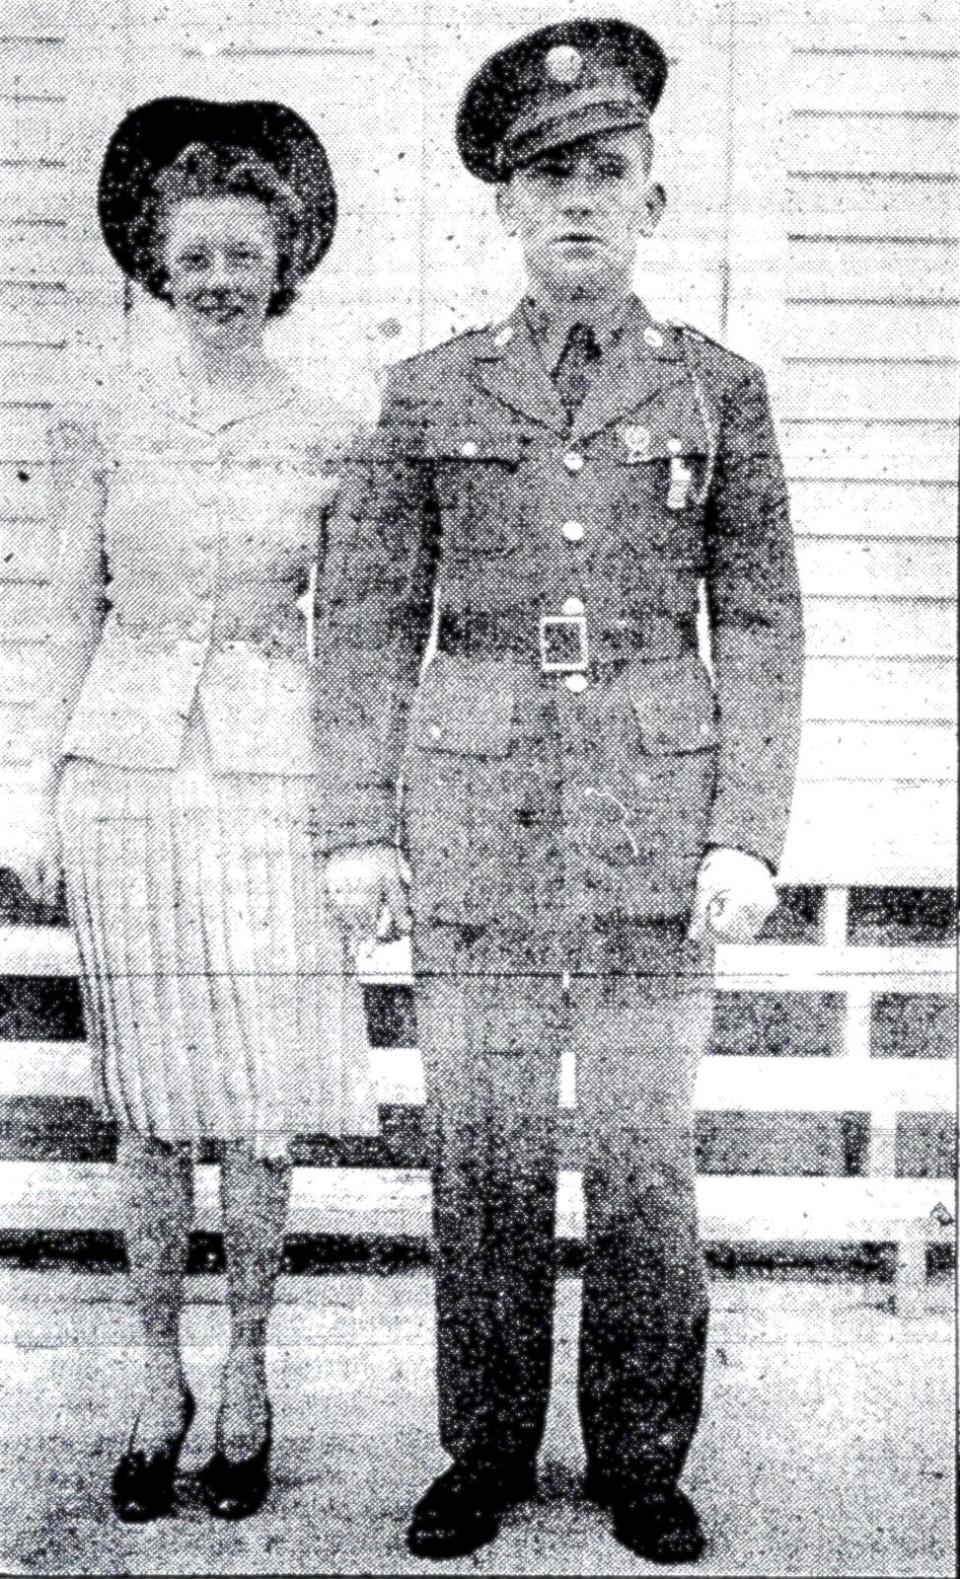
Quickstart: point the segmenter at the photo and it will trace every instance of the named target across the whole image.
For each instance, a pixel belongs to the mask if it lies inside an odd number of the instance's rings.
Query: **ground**
[[[272,1331],[271,1384],[276,1418],[275,1485],[263,1513],[242,1526],[211,1521],[196,1500],[188,1477],[210,1448],[218,1362],[226,1330],[221,1286],[212,1275],[192,1280],[185,1334],[199,1417],[186,1450],[177,1515],[142,1529],[120,1526],[111,1514],[105,1487],[135,1412],[139,1379],[136,1330],[121,1276],[51,1271],[0,1273],[0,1571],[19,1574],[418,1573],[614,1575],[655,1572],[614,1543],[606,1515],[578,1495],[581,1452],[574,1393],[578,1279],[561,1280],[555,1384],[538,1501],[511,1514],[496,1542],[472,1559],[431,1566],[407,1555],[402,1535],[411,1505],[444,1460],[436,1444],[431,1291],[428,1271],[285,1277]],[[710,1536],[709,1554],[694,1572],[705,1575],[942,1575],[953,1574],[953,1469],[954,1331],[949,1287],[935,1289],[927,1313],[909,1322],[890,1314],[885,1286],[868,1282],[736,1278],[715,1281],[705,1417],[686,1476]]]

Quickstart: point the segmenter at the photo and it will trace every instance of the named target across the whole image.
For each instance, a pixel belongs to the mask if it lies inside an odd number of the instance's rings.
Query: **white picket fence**
[[[815,944],[764,944],[720,950],[717,985],[720,991],[839,994],[843,1001],[843,1049],[836,1057],[712,1055],[702,1062],[696,1106],[708,1112],[868,1114],[871,1125],[867,1171],[855,1177],[711,1175],[698,1179],[702,1227],[706,1242],[829,1245],[864,1242],[893,1243],[897,1248],[895,1298],[900,1314],[915,1314],[924,1308],[927,1247],[952,1240],[956,1213],[955,1182],[949,1178],[904,1178],[895,1176],[896,1130],[900,1115],[949,1113],[955,1106],[956,1072],[952,1059],[871,1057],[872,1003],[878,993],[950,995],[954,989],[955,953],[947,946],[862,946],[847,942],[847,889],[827,890],[822,941]],[[428,1178],[420,1169],[297,1168],[290,1225],[293,1233],[427,1237],[430,1231]],[[0,1231],[103,1230],[120,1226],[111,1164],[12,1160],[0,1162]],[[90,1097],[89,1059],[83,1042],[0,1041],[0,1102],[15,1097]],[[60,929],[0,927],[0,976],[75,977],[78,965],[70,934]],[[416,1048],[376,1049],[375,1066],[381,1103],[416,1105],[424,1101],[422,1070]],[[409,959],[402,945],[382,947],[364,963],[367,982],[410,983]],[[560,1190],[559,1232],[569,1239],[583,1234],[583,1206],[578,1173],[563,1171]],[[198,1228],[216,1228],[219,1215],[213,1168],[198,1169]],[[575,1076],[572,1055],[563,1059],[560,1105],[574,1106]]]

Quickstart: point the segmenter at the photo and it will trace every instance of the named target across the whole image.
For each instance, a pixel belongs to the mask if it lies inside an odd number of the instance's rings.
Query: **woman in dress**
[[[282,105],[165,99],[132,110],[110,140],[100,180],[100,220],[107,245],[126,274],[171,306],[179,345],[167,363],[131,376],[97,423],[61,420],[50,433],[59,552],[54,580],[54,675],[64,729],[57,756],[55,810],[100,1091],[117,1125],[131,1287],[144,1334],[145,1392],[129,1443],[112,1477],[114,1508],[123,1520],[152,1519],[170,1508],[176,1462],[195,1410],[180,1358],[180,1326],[197,1147],[219,1141],[230,1328],[213,1455],[199,1476],[210,1511],[224,1518],[254,1513],[267,1491],[271,1430],[264,1348],[290,1193],[290,1136],[295,1132],[375,1134],[377,1117],[358,985],[343,968],[342,936],[324,907],[322,836],[325,750],[310,659],[312,596],[323,516],[336,491],[336,466],[355,425],[340,405],[301,391],[263,349],[266,323],[289,309],[298,283],[321,261],[333,235],[336,197],[323,147],[305,121]]]

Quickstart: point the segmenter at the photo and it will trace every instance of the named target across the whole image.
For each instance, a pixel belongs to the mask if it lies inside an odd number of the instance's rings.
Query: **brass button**
[[[580,522],[571,520],[563,523],[561,530],[565,540],[571,543],[580,543],[584,537],[584,527]]]
[[[461,448],[461,457],[469,459],[475,458],[478,454],[478,445],[473,441],[466,441]]]
[[[582,616],[585,612],[585,605],[581,599],[574,597],[570,597],[565,600],[562,606],[562,614],[569,616]]]
[[[574,673],[566,676],[564,682],[569,690],[575,694],[582,694],[586,689],[588,685],[588,678],[582,673]]]
[[[648,347],[652,349],[661,349],[664,343],[664,338],[662,333],[657,329],[651,326],[647,326],[643,332],[643,338]]]
[[[584,458],[579,452],[571,450],[564,455],[563,462],[564,466],[570,473],[575,474],[581,472],[585,464]]]
[[[431,739],[438,740],[441,738],[442,732],[441,726],[434,723],[429,726],[429,734]]]

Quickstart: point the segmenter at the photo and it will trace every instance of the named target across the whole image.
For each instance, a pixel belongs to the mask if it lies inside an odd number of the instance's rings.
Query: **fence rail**
[[[805,893],[791,924],[802,941],[771,941],[718,951],[717,990],[749,1004],[771,995],[800,1000],[813,1017],[830,1005],[834,1056],[823,1056],[820,1032],[802,1052],[788,1040],[783,1052],[755,1055],[714,1051],[701,1065],[696,1098],[699,1113],[765,1115],[788,1121],[804,1115],[854,1115],[867,1127],[856,1173],[814,1177],[713,1173],[698,1180],[703,1232],[708,1242],[821,1245],[873,1242],[896,1245],[896,1305],[903,1315],[923,1309],[928,1245],[951,1240],[956,1205],[952,1172],[944,1166],[929,1178],[901,1177],[897,1147],[901,1123],[926,1117],[938,1123],[955,1108],[955,1067],[948,1048],[928,1028],[954,991],[955,957],[949,938],[950,896],[943,891],[915,896],[920,909],[936,915],[935,929],[892,920],[883,896],[833,887]],[[95,1161],[44,1153],[43,1139],[24,1155],[8,1147],[0,1167],[0,1232],[21,1233],[117,1229],[120,1217],[111,1162],[112,1135],[93,1116],[91,1069],[83,1040],[17,1036],[9,1021],[0,1044],[0,1113],[46,1103],[60,1110],[60,1134],[85,1121]],[[429,1233],[428,1184],[417,1112],[424,1102],[423,1074],[417,1048],[404,1044],[402,1026],[398,1045],[374,1048],[374,1069],[385,1120],[380,1141],[324,1150],[296,1169],[291,1233],[427,1237]],[[63,927],[0,926],[0,982],[71,982],[79,969],[71,934]],[[575,1058],[571,1052],[563,1056],[558,1099],[564,1118],[559,1224],[563,1237],[582,1235],[583,1211],[577,1162]],[[405,945],[380,946],[360,962],[367,985],[410,987],[412,979]],[[199,1166],[198,1228],[217,1226],[218,1214],[212,1168]],[[890,1028],[881,1011],[893,1001],[907,1015]]]

